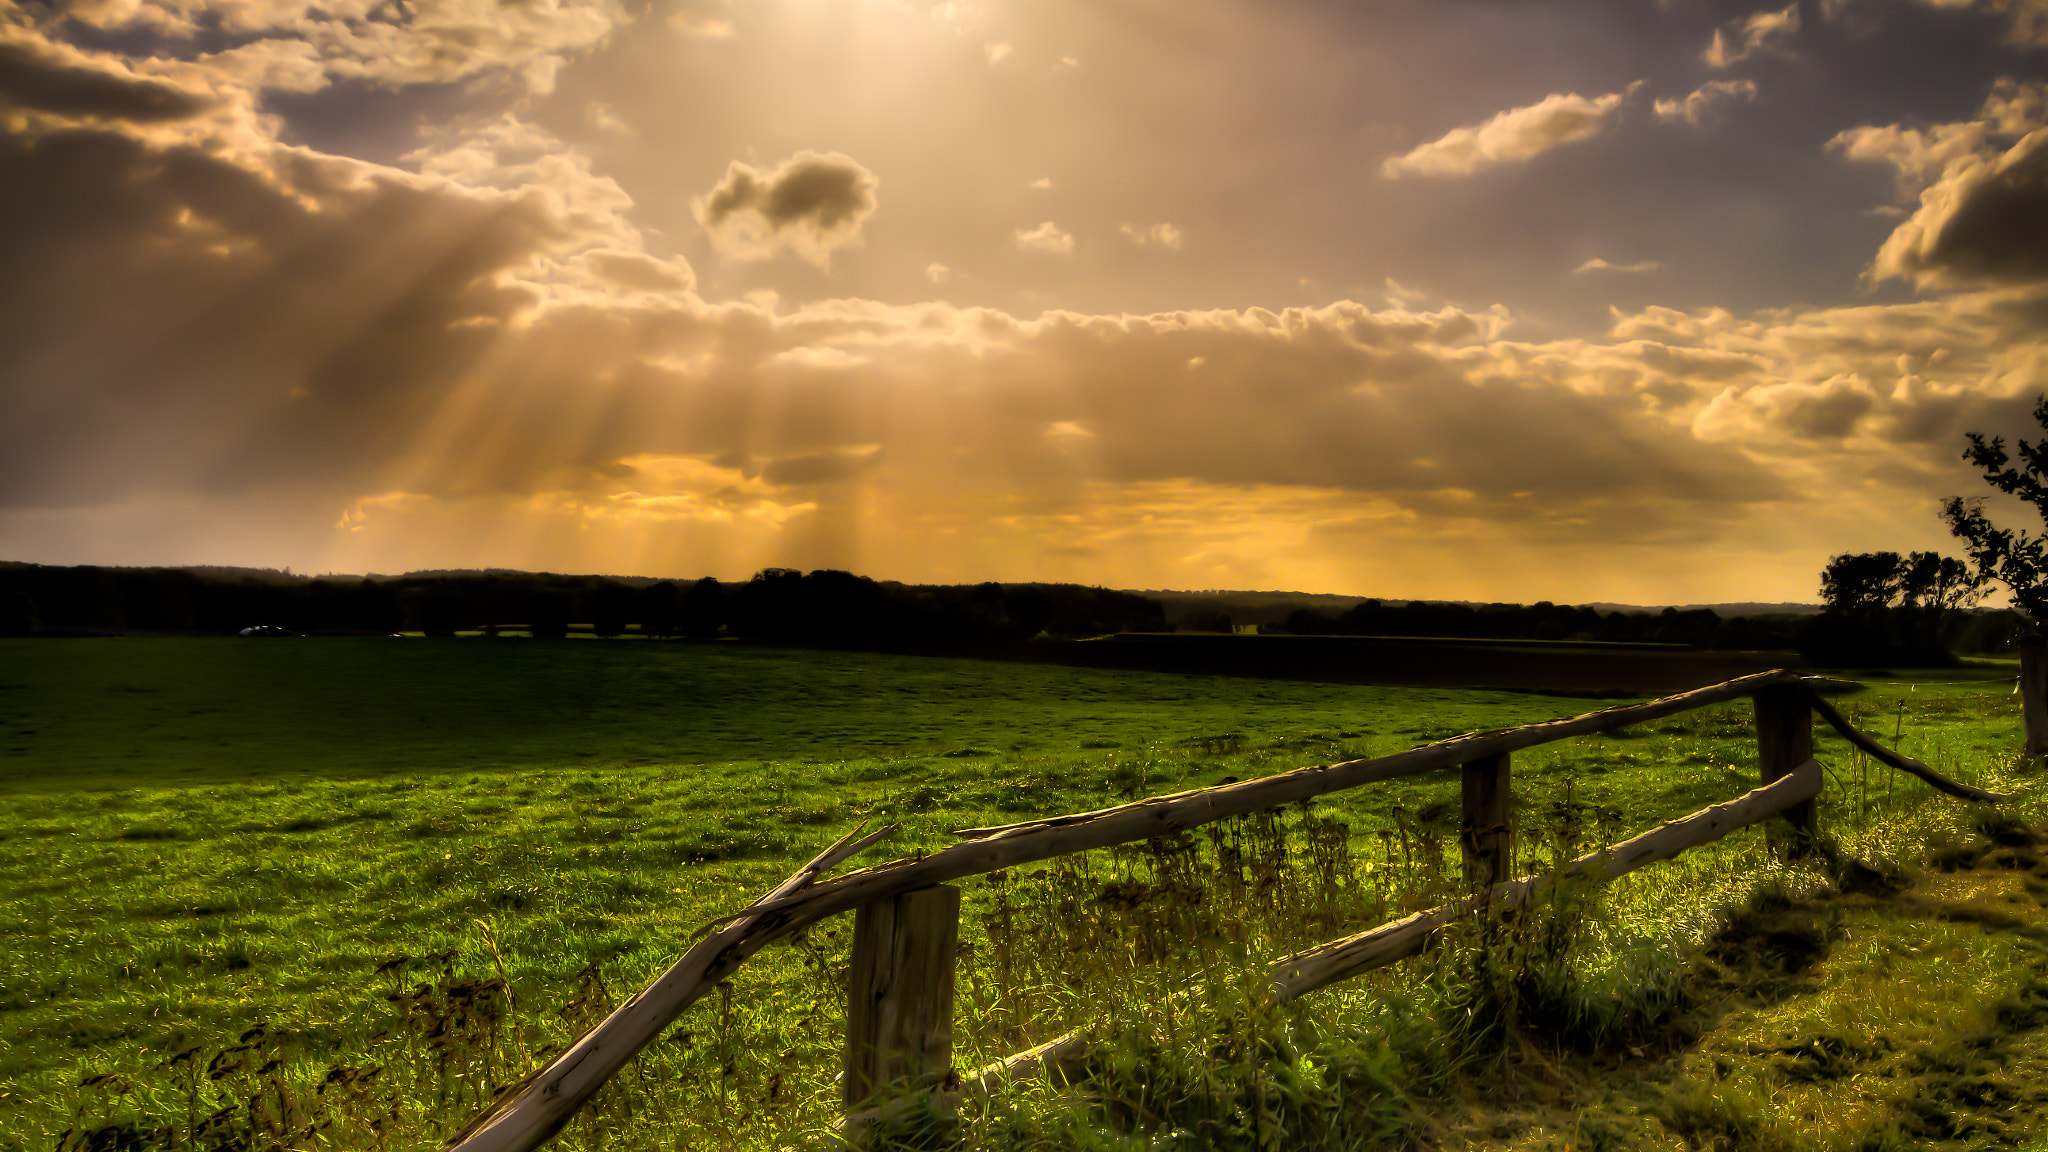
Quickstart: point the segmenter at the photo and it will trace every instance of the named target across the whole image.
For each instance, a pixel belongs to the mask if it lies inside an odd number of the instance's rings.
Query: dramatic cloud
[[[1463,40],[1470,61],[1404,80],[1402,25],[1378,43],[1313,4],[1168,39],[1073,23],[1043,5],[999,23],[979,5],[849,4],[831,29],[736,6],[658,7],[632,25],[609,3],[95,0],[0,17],[0,555],[35,560],[257,562],[352,571],[491,564],[742,578],[759,566],[844,567],[908,579],[1072,579],[1128,586],[1300,587],[1385,595],[1648,600],[1805,597],[1829,553],[1940,546],[1935,501],[1977,483],[1958,457],[1961,431],[2022,432],[2048,366],[2048,84],[1973,78],[1963,104],[1937,69],[1895,92],[1860,53],[1903,17],[1802,46],[1836,86],[1746,122],[1741,142],[1651,129],[1507,180],[1415,188],[1369,178],[1464,177],[1620,128],[1628,95],[1612,64]],[[1561,35],[1695,68],[1699,33],[1677,14],[1613,20],[1601,5],[1548,9]],[[1404,139],[1485,70],[1540,102]],[[1784,51],[1796,32],[1796,6],[1724,27],[1716,62]],[[1656,103],[1659,120],[1700,124],[1757,89],[1732,75]],[[1854,202],[1842,165],[1895,173],[1899,207]],[[1915,12],[1999,51],[2006,24],[1974,13]],[[854,242],[870,246],[826,280],[783,251],[818,264]],[[1898,281],[1876,304],[1855,294],[1864,266]],[[1873,264],[1868,211],[1899,217]],[[877,171],[891,179],[890,228],[875,228]],[[991,69],[986,45],[1019,46]]]
[[[450,83],[494,73],[516,75],[533,92],[550,92],[557,69],[570,56],[596,45],[627,18],[616,0],[535,0],[515,5],[484,4],[473,0],[414,0],[399,6],[356,0],[332,5],[303,0],[267,0],[263,3],[225,4],[210,0],[121,0],[62,5],[62,18],[106,32],[142,33],[193,39],[225,37],[250,41],[213,59],[256,84],[301,92],[315,86],[310,77],[362,80],[387,85]],[[280,66],[249,68],[263,59]]]
[[[824,268],[829,265],[830,252],[857,240],[862,223],[876,211],[878,180],[857,162],[842,154],[802,151],[768,173],[734,161],[717,188],[695,201],[697,216],[726,254],[751,259],[763,258],[785,248]]]
[[[1715,32],[1701,58],[1710,68],[1726,68],[1761,52],[1784,52],[1801,27],[1797,2],[1781,10],[1760,11]]]
[[[1896,170],[1903,193],[1917,194],[1918,208],[1887,238],[1869,272],[1876,278],[1905,278],[1924,285],[1977,281],[2036,281],[2048,278],[2048,84],[2018,82],[2000,79],[1977,119],[1919,129],[1896,126],[1865,126],[1840,133],[1830,144],[1852,159],[1890,163]]]
[[[141,123],[189,118],[207,109],[212,101],[203,95],[118,70],[75,63],[77,55],[54,45],[42,45],[40,52],[24,42],[11,42],[0,28],[0,105],[70,116],[104,117]]]
[[[1758,91],[1756,84],[1748,79],[1710,81],[1682,98],[1658,98],[1654,104],[1654,110],[1659,119],[1669,122],[1683,122],[1694,125],[1708,122],[1719,108],[1734,99],[1755,101]]]
[[[139,489],[233,497],[273,483],[306,490],[366,486],[420,431],[420,423],[517,323],[552,305],[597,298],[654,302],[688,299],[693,274],[685,261],[651,257],[623,215],[631,199],[553,136],[507,115],[462,136],[436,138],[403,169],[356,162],[278,144],[246,93],[223,87],[208,101],[129,74],[118,61],[68,51],[15,29],[0,57],[17,113],[0,145],[0,379],[0,505],[62,507]]]
[[[1401,156],[1388,158],[1379,169],[1382,176],[1391,180],[1405,176],[1460,177],[1503,164],[1523,162],[1556,147],[1595,136],[1605,129],[1634,87],[1590,99],[1573,94],[1553,94],[1538,103],[1502,112],[1481,124],[1460,127]]]
[[[1023,249],[1058,255],[1067,255],[1072,253],[1074,246],[1073,234],[1062,230],[1052,221],[1046,221],[1029,230],[1020,228],[1015,230],[1014,236],[1017,246]]]

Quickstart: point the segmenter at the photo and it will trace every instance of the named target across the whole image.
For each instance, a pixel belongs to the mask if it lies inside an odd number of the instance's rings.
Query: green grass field
[[[250,1069],[200,1077],[197,1062],[260,1051],[304,1094],[338,1068],[410,1069],[404,1115],[340,1143],[414,1142],[459,1122],[545,1043],[559,1043],[680,954],[697,926],[758,896],[808,856],[864,820],[905,826],[874,858],[947,845],[948,830],[1093,808],[1126,799],[1395,750],[1464,732],[1568,715],[1611,703],[1540,695],[1203,678],[952,660],[622,641],[463,640],[0,640],[0,1148],[52,1148],[60,1133],[137,1116],[188,1120]],[[740,975],[730,1000],[696,1008],[654,1069],[706,1103],[676,1131],[771,1148],[829,1117],[837,1035],[831,973],[845,946],[837,927],[801,947],[772,948]],[[1515,792],[1534,829],[1569,796],[1582,840],[1625,835],[1755,786],[1748,706],[1739,704],[1517,756]],[[2016,742],[2017,702],[1989,665],[1924,680],[1884,679],[1842,703],[1872,731],[1959,777],[1995,778]],[[1457,776],[1447,771],[1329,798],[1315,815],[1345,822],[1359,875],[1417,869],[1414,852],[1444,853],[1456,818]],[[1834,775],[1823,816],[1834,828],[1880,835],[1884,816],[1918,807],[1926,788],[1866,765],[1831,737],[1820,748]],[[1033,1029],[964,1027],[962,1064],[1087,1015],[1077,1003],[1042,1012]],[[507,981],[507,1005],[479,1016],[455,1001],[494,975]],[[448,1080],[450,1019],[468,1028],[469,1080]],[[969,884],[969,940],[996,894],[979,880]]]

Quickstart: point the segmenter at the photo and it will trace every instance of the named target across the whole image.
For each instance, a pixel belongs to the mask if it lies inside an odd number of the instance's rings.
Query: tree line
[[[572,632],[706,639],[723,635],[772,642],[891,648],[962,648],[1022,641],[1038,635],[1085,636],[1121,631],[1165,631],[1164,609],[1156,600],[1126,592],[1068,584],[903,585],[832,570],[765,569],[746,582],[652,580],[497,571],[415,573],[387,579],[295,576],[286,571],[236,569],[69,567],[0,562],[0,635],[112,633],[229,634],[253,625],[273,625],[304,634],[386,634],[409,631],[444,637],[459,632],[517,630],[556,639]]]
[[[0,636],[115,633],[226,634],[264,623],[307,635],[523,631],[545,639],[580,633],[697,639],[726,636],[771,643],[930,651],[969,651],[1031,639],[1174,630],[1160,601],[1140,594],[1071,584],[904,585],[833,570],[766,569],[744,582],[654,580],[493,570],[421,572],[392,578],[306,577],[285,571],[213,568],[66,567],[0,562]],[[1961,562],[1926,553],[1874,553],[1833,558],[1821,581],[1828,609],[1818,616],[1772,615],[1722,617],[1711,609],[1603,612],[1590,606],[1363,601],[1339,612],[1303,606],[1260,631],[1293,634],[1677,644],[1700,649],[1798,651],[1817,664],[1945,664],[1956,653],[2009,653],[2026,623],[2016,612],[1967,612],[1981,585]],[[1230,631],[1226,613],[1195,611],[1178,621],[1182,630]]]
[[[1401,604],[1368,599],[1336,614],[1303,607],[1289,614],[1278,628],[1289,634],[1508,639],[1678,644],[1691,647],[1754,650],[1789,650],[1795,647],[1802,618],[1794,616],[1722,617],[1711,608],[1687,609],[1667,608],[1659,612],[1602,612],[1596,608],[1539,602],[1532,605],[1497,603],[1481,605],[1418,601]]]

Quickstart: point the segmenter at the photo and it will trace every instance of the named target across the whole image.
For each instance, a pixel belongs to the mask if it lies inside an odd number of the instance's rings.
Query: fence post
[[[1462,789],[1461,843],[1463,851],[1463,873],[1468,889],[1502,883],[1510,879],[1512,838],[1511,818],[1510,754],[1502,753],[1461,765]]]
[[[1783,777],[1812,757],[1812,713],[1803,684],[1767,686],[1753,695],[1759,754],[1760,783],[1769,784]],[[1817,800],[1807,800],[1786,809],[1783,815],[1808,842],[1818,835]]]
[[[2019,641],[2020,663],[2019,685],[2025,736],[2024,753],[2030,757],[2048,752],[2048,639],[2038,636],[2025,636]]]
[[[841,1099],[849,1112],[896,1093],[937,1086],[950,1072],[955,962],[961,894],[957,887],[941,885],[913,890],[857,908],[848,985],[848,1017]]]

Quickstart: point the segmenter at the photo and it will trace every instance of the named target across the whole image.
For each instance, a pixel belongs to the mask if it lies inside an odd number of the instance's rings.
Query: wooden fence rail
[[[871,1100],[894,1090],[934,1086],[950,1069],[951,941],[957,930],[958,894],[946,882],[1048,858],[1138,841],[1367,784],[1457,765],[1462,777],[1461,849],[1472,897],[1273,962],[1269,975],[1273,994],[1288,999],[1417,952],[1433,932],[1485,901],[1512,906],[1541,895],[1551,878],[1507,879],[1512,839],[1510,757],[1516,751],[1581,735],[1610,731],[1746,696],[1755,704],[1761,787],[1727,804],[1719,804],[1573,862],[1564,873],[1590,880],[1608,880],[1782,813],[1797,836],[1814,836],[1822,771],[1812,757],[1812,719],[1816,713],[1856,746],[1951,796],[1988,803],[2010,798],[1957,782],[1859,732],[1793,671],[1778,669],[1665,698],[1512,729],[1470,734],[1383,757],[1315,767],[1068,816],[958,832],[962,842],[936,853],[892,862],[819,883],[816,878],[894,830],[845,837],[753,905],[719,921],[667,971],[552,1060],[500,1094],[496,1102],[444,1144],[444,1152],[528,1152],[542,1145],[631,1057],[766,944],[833,915],[858,909],[843,1093],[851,1123],[872,1117]],[[971,1095],[1085,1051],[1086,1039],[1075,1033],[1000,1062],[963,1083]]]

